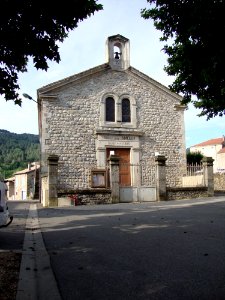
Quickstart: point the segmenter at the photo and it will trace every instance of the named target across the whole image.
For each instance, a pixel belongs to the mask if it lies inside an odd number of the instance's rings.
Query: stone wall
[[[167,188],[167,200],[175,200],[188,199],[195,198],[208,197],[207,187],[182,187],[178,188]]]
[[[36,169],[35,171],[27,173],[27,199],[32,199],[34,198],[35,188],[35,183],[36,173]]]
[[[111,198],[111,190],[107,189],[81,189],[83,190],[65,191],[60,191],[58,194],[59,199],[61,199],[61,202],[68,203],[68,198],[71,205],[75,205],[73,200],[71,200],[70,196],[76,195],[78,197],[78,201],[79,205],[83,205],[100,204],[108,204],[112,203]],[[62,197],[67,199],[67,201],[62,201]]]
[[[169,186],[181,185],[181,180],[186,163],[184,137],[183,110],[178,107],[179,100],[174,98],[170,92],[166,92],[163,86],[150,84],[145,75],[141,73],[137,76],[128,72],[118,72],[106,69],[105,73],[100,73],[93,76],[86,77],[84,81],[69,84],[53,91],[58,96],[53,100],[43,100],[42,125],[42,172],[46,172],[46,159],[48,155],[55,154],[59,156],[58,175],[59,182],[58,189],[86,189],[90,187],[90,179],[91,169],[97,167],[96,150],[96,130],[100,125],[100,103],[102,98],[105,93],[109,93],[117,95],[128,94],[136,99],[137,121],[137,125],[136,130],[144,131],[144,135],[140,137],[140,163],[146,164],[146,174],[148,174],[147,168],[153,163],[156,152],[166,156],[168,166],[166,175]],[[120,125],[123,129],[131,132],[134,129],[126,128],[126,125]]]
[[[218,191],[222,190],[225,191],[225,173],[219,174],[220,173],[216,173],[215,175],[214,173],[214,187],[215,191],[219,190]]]

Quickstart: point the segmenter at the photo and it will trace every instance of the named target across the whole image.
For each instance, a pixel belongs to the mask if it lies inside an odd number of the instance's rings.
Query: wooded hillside
[[[14,172],[21,170],[26,168],[29,162],[40,161],[39,154],[39,139],[38,135],[23,133],[25,134],[20,134],[12,133],[6,130],[0,129],[0,175],[4,177],[4,178],[8,178],[12,176]]]

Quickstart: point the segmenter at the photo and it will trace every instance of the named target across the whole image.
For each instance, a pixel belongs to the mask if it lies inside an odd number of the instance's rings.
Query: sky
[[[113,35],[120,34],[124,36],[130,40],[130,58],[131,66],[144,73],[155,80],[168,87],[173,81],[173,77],[167,75],[163,68],[167,63],[167,56],[162,50],[164,43],[159,40],[162,34],[161,32],[156,30],[153,24],[152,20],[146,20],[141,17],[140,12],[142,8],[149,8],[149,3],[145,0],[132,0],[132,6],[130,0],[100,0],[97,2],[103,4],[104,9],[98,12],[79,23],[77,28],[70,32],[64,42],[59,44],[59,51],[61,59],[59,63],[49,61],[49,66],[48,71],[36,70],[31,59],[28,65],[28,72],[19,74],[20,94],[26,93],[36,100],[38,89],[48,84],[89,69],[106,62],[105,53],[105,43],[108,37]],[[36,103],[27,99],[23,98],[22,107],[15,105],[13,101],[6,101],[0,95],[0,129],[4,129],[16,133],[27,133],[38,134],[38,120],[37,107]],[[203,117],[197,117],[200,112],[190,104],[184,114],[185,126],[185,134],[186,148],[207,140],[225,135],[225,125],[224,118],[216,117],[208,121]]]

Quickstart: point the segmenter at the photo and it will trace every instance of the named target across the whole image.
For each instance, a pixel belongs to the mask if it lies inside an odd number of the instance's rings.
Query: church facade
[[[99,188],[110,188],[107,178],[108,159],[111,154],[120,157],[120,187],[143,187],[154,186],[154,164],[156,155],[164,155],[167,160],[166,178],[168,186],[179,186],[186,167],[185,133],[184,122],[184,106],[180,105],[181,97],[173,93],[166,87],[134,68],[130,64],[130,40],[120,35],[108,37],[106,44],[107,59],[106,63],[75,75],[71,76],[38,89],[39,129],[41,152],[42,195],[46,182],[46,175],[48,171],[47,160],[49,155],[58,155],[58,180],[57,189],[65,191]]]

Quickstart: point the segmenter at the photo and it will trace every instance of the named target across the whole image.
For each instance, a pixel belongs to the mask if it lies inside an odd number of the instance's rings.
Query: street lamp
[[[39,103],[31,97],[31,96],[25,93],[22,94],[23,96],[24,97],[37,103]]]

